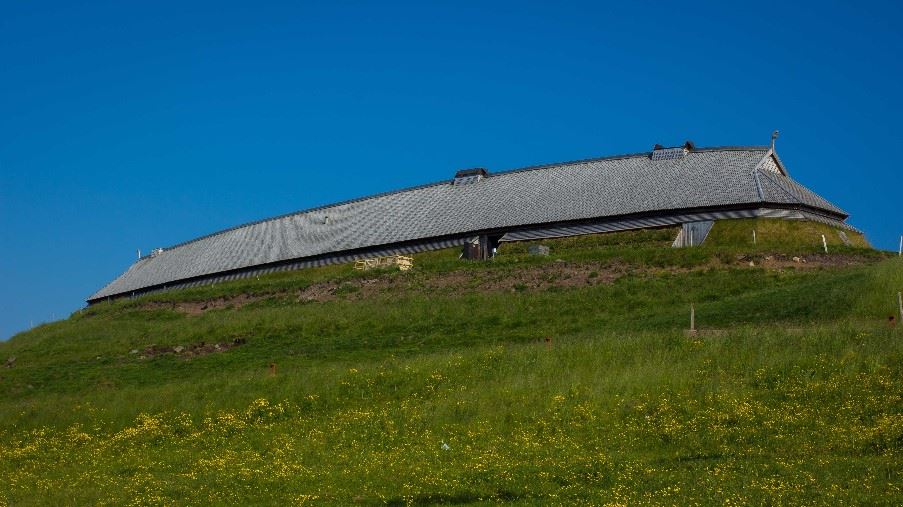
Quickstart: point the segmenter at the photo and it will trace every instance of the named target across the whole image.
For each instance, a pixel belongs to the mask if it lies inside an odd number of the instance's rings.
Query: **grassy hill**
[[[298,271],[96,305],[0,343],[0,376],[0,505],[390,504],[417,505],[509,502],[515,504],[901,504],[903,492],[903,330],[887,325],[903,283],[902,260],[870,249],[862,237],[850,233],[851,246],[844,245],[836,231],[820,224],[769,220],[718,221],[703,247],[671,250],[674,228],[543,241],[553,249],[550,257],[528,256],[526,244],[503,245],[498,258],[484,264],[461,261],[457,249],[416,255],[414,271],[359,272],[346,265]],[[690,304],[695,305],[699,334],[688,336]],[[831,253],[821,250],[824,233]]]

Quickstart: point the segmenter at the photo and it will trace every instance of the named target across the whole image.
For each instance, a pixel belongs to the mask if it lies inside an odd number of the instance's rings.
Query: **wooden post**
[[[277,373],[277,367],[276,363],[270,363],[269,368],[269,372],[271,376],[275,376]]]
[[[550,336],[546,336],[548,337],[545,337],[545,342],[547,345],[548,350],[551,350],[552,348],[552,339]]]
[[[828,253],[828,248],[826,243],[826,239],[824,234],[821,235],[822,238],[824,250],[825,253]]]
[[[690,332],[691,336],[696,334],[695,321],[695,307],[693,303],[691,303],[690,314]]]

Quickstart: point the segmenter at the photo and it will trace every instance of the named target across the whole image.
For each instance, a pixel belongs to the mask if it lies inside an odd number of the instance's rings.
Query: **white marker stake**
[[[691,304],[690,321],[690,332],[694,335],[696,331],[695,324],[695,308],[693,304]]]
[[[903,235],[901,235],[900,240],[900,245],[898,251],[898,256],[903,256]]]
[[[823,241],[823,245],[825,253],[828,253],[828,247],[827,249],[826,239],[824,234],[821,235]]]
[[[754,229],[752,232],[753,239],[753,243],[755,244],[757,243],[756,232]]]

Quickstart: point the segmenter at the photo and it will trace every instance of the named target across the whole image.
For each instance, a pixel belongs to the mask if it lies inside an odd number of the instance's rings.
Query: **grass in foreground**
[[[898,504],[903,498],[901,376],[901,336],[886,329],[854,330],[842,326],[792,334],[776,330],[740,329],[723,336],[689,339],[678,333],[614,335],[545,344],[489,346],[346,364],[294,364],[272,377],[244,373],[241,377],[209,379],[197,386],[171,385],[132,390],[128,395],[164,399],[185,388],[202,400],[205,390],[241,391],[257,398],[239,407],[153,410],[123,424],[106,423],[107,412],[122,409],[96,400],[70,408],[60,419],[89,417],[82,423],[0,433],[0,480],[10,505],[37,503],[113,504],[306,503],[422,504],[497,501],[574,504],[685,503],[729,504],[872,503]]]

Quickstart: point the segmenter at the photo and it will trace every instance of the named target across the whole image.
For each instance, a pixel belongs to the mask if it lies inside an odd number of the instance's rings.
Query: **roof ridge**
[[[773,183],[790,196],[796,200],[798,204],[805,204],[800,196],[796,194],[789,189],[781,182],[771,177],[772,176],[766,173],[769,171],[763,171],[757,167],[754,172],[761,174],[769,179]],[[764,196],[762,196],[762,197],[764,201]],[[790,177],[784,176],[788,178]]]
[[[767,171],[760,171],[787,194],[796,199],[798,203],[803,205],[812,206],[807,200],[806,196],[801,195],[793,188],[789,188],[779,179],[784,178],[794,185],[799,187],[817,201],[820,200],[831,208],[833,212],[849,216],[845,210],[804,185],[788,175],[776,174],[769,175]],[[781,176],[778,179],[773,176]]]
[[[528,166],[496,172],[490,172],[488,177],[498,176],[508,174],[555,167],[588,163],[604,161],[621,160],[623,159],[649,157],[650,151],[636,152],[635,153],[578,159],[569,161]],[[726,151],[753,151],[768,150],[768,146],[721,146],[717,147],[694,148],[690,153]]]
[[[752,172],[755,181],[757,194],[758,194],[760,201],[765,201],[764,193],[762,187],[761,182],[759,178],[759,172],[756,168]]]

